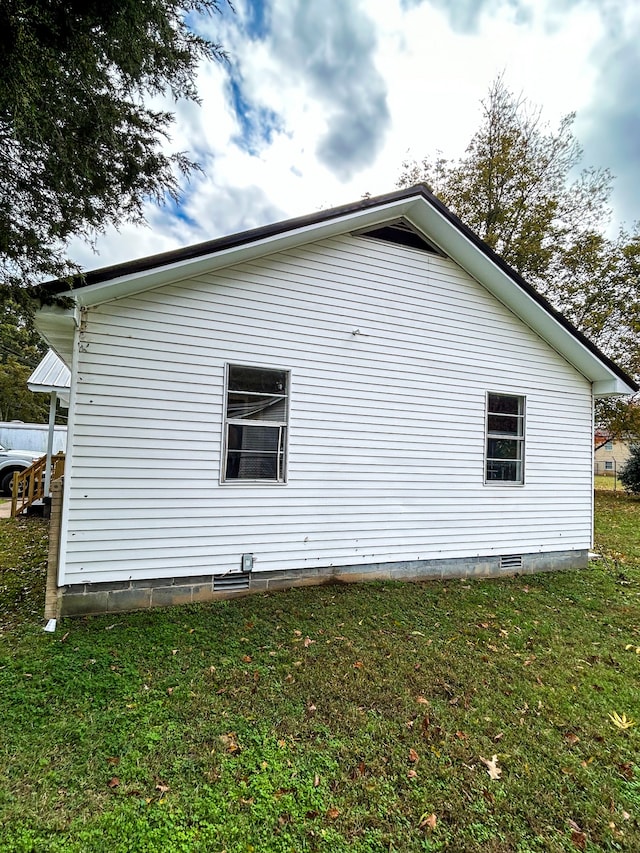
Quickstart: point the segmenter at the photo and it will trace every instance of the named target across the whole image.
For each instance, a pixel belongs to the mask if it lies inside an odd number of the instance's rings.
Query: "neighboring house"
[[[203,244],[90,273],[67,294],[74,307],[42,307],[36,322],[49,343],[72,369],[69,436],[59,547],[53,539],[52,565],[57,564],[57,613],[82,613],[202,600],[241,591],[370,578],[456,577],[586,566],[592,531],[592,408],[594,396],[631,393],[636,384],[570,325],[422,185]],[[48,292],[63,292],[63,285],[52,283]]]
[[[624,467],[630,455],[631,447],[639,442],[631,439],[623,439],[609,438],[604,432],[596,431],[594,439],[594,471],[596,475],[617,476]]]

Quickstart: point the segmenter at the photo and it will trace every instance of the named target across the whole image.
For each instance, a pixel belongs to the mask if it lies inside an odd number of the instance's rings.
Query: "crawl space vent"
[[[223,591],[236,591],[249,589],[249,573],[229,573],[227,574],[214,575],[213,582],[213,588],[214,592]]]
[[[516,571],[522,569],[522,555],[506,555],[500,557],[500,569],[507,571]]]

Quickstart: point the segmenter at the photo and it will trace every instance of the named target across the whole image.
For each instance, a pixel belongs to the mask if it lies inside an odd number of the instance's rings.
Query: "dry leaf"
[[[163,794],[169,791],[169,786],[164,783],[160,781],[155,787],[155,790]]]
[[[119,764],[121,758],[117,757],[109,757],[107,760],[109,765],[115,765]]]
[[[354,663],[354,668],[358,668],[359,669],[363,668],[363,664],[361,660],[360,662],[359,660]]]
[[[491,779],[496,780],[500,779],[502,771],[497,765],[497,755],[494,754],[490,760],[487,759],[480,756],[479,759],[486,767],[489,775]]]
[[[580,742],[580,738],[573,733],[570,732],[565,735],[565,740],[571,747]]]
[[[315,705],[316,704],[311,704],[307,706],[307,713],[310,715],[316,714],[315,713],[317,709]]]
[[[571,839],[574,846],[581,850],[585,850],[587,838],[586,834],[576,822],[571,819],[567,819],[567,823],[571,830]]]
[[[410,748],[408,758],[409,761],[413,763],[417,762],[419,760],[419,756],[417,752],[412,748]]]
[[[231,732],[225,735],[221,735],[219,739],[228,753],[234,755],[240,751],[240,747],[237,742],[235,733]]]
[[[420,704],[428,705],[429,701],[423,696],[419,694],[416,698],[416,701]]]
[[[498,732],[493,738],[494,742],[498,742],[499,741],[504,737],[504,733],[502,732]]]
[[[414,769],[409,769],[407,773],[407,778],[412,779],[417,778],[418,774],[417,773]]]
[[[572,829],[571,834],[571,840],[574,846],[580,850],[586,850],[586,842],[587,838],[585,833],[579,829]]]
[[[456,731],[456,737],[461,740],[467,740],[469,736],[465,733],[461,731]]]
[[[112,777],[108,782],[108,787],[109,787],[113,789],[119,786],[120,785],[120,781],[118,777]]]
[[[315,641],[310,639],[307,635],[303,642],[304,647],[307,648],[312,644],[316,642]]]
[[[173,695],[174,689],[173,687],[168,687],[166,691],[169,696]]]
[[[302,632],[300,630],[296,629],[293,632],[296,637],[300,637],[302,636]]]
[[[314,780],[313,785],[315,788],[319,787],[320,783],[320,778],[318,774],[316,773],[314,776]]]
[[[636,724],[634,720],[630,718],[627,718],[625,712],[621,715],[614,711],[614,712],[608,715],[612,722],[618,729],[622,730],[626,730],[632,727]]]
[[[249,655],[245,655],[242,657],[242,661],[246,663],[248,663],[252,661],[252,657]]]
[[[421,817],[418,826],[424,829],[434,830],[436,826],[437,820],[436,815],[432,813],[430,814],[424,813]]]
[[[333,820],[334,820],[340,815],[340,811],[337,808],[333,807],[328,809],[326,813],[327,817]]]

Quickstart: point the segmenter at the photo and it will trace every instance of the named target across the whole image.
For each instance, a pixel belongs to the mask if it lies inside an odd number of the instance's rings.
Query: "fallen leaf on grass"
[[[233,755],[237,754],[240,750],[240,746],[237,742],[235,733],[231,732],[225,735],[220,735],[220,740],[225,749],[225,751]]]
[[[585,850],[587,837],[580,827],[575,821],[568,819],[567,822],[571,830],[571,840],[575,847],[581,850]]]
[[[307,648],[312,644],[313,644],[317,641],[315,641],[306,636],[303,642],[303,647]]]
[[[252,657],[249,655],[245,655],[242,657],[242,661],[246,663],[248,663],[252,662]]]
[[[169,786],[164,783],[160,781],[157,785],[156,783],[155,790],[157,791],[161,794],[163,794],[169,791]]]
[[[354,668],[360,669],[364,666],[362,662],[358,660],[353,664]]]
[[[108,757],[107,762],[111,765],[115,765],[119,764],[121,758],[117,757]]]
[[[307,707],[307,714],[311,716],[316,713],[317,707],[313,704],[309,704]]]
[[[410,748],[409,752],[408,759],[410,762],[415,763],[419,760],[419,756],[415,749],[411,748]]]
[[[419,828],[433,830],[435,829],[437,823],[437,819],[435,813],[428,814],[425,812],[421,817],[418,826]]]
[[[420,704],[428,705],[429,701],[423,696],[419,694],[416,698],[416,701]]]
[[[565,739],[569,746],[573,746],[580,742],[580,738],[572,732],[568,732],[570,733],[565,734]]]
[[[636,724],[634,720],[630,718],[627,718],[625,712],[621,715],[614,711],[614,712],[608,715],[615,727],[616,727],[620,730],[626,730],[632,727]]]
[[[320,778],[318,774],[316,773],[314,776],[314,780],[313,785],[315,788],[319,787],[320,783]]]
[[[120,781],[118,777],[112,777],[108,782],[108,787],[109,787],[113,789],[119,786],[120,785]]]
[[[327,817],[333,820],[338,819],[336,818],[340,815],[340,811],[337,808],[333,807],[328,809],[326,813]]]
[[[490,760],[487,759],[480,756],[479,759],[486,767],[489,775],[491,779],[496,780],[500,779],[502,771],[497,764],[497,755],[494,754]]]
[[[626,762],[618,765],[618,770],[623,777],[628,781],[632,781],[634,774],[634,765],[630,762]]]

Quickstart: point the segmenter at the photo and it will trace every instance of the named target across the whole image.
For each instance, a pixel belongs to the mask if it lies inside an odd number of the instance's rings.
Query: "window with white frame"
[[[613,452],[613,440],[609,440],[604,444],[604,447],[605,451]]]
[[[485,483],[508,484],[524,484],[525,397],[521,396],[492,393],[487,393]]]
[[[285,468],[287,432],[289,375],[288,371],[228,364],[226,374],[226,387],[224,439],[223,482],[236,481],[259,481],[286,482]]]
[[[613,470],[614,467],[613,462],[614,461],[605,461],[605,470]]]

